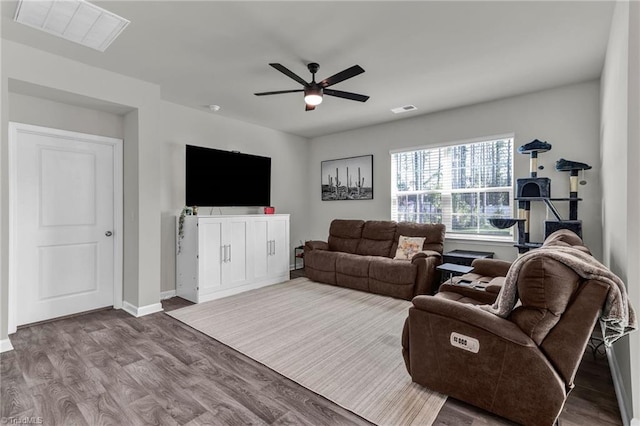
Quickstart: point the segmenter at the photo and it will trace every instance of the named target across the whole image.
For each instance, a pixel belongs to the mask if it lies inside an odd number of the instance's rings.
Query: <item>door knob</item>
[[[108,238],[109,237],[113,235],[114,234],[110,231],[106,231],[105,234]]]

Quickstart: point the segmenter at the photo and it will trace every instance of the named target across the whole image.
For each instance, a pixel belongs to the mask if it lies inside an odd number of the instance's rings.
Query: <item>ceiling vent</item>
[[[19,0],[14,20],[18,22],[79,44],[104,52],[109,45],[114,41],[130,22],[121,17],[83,0],[47,0],[49,1]]]
[[[413,105],[407,105],[399,107],[398,107],[391,109],[392,112],[396,114],[417,110],[417,107]]]

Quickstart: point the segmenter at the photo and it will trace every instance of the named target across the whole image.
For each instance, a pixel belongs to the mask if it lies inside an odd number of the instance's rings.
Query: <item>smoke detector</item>
[[[82,45],[104,52],[128,25],[130,21],[84,0],[45,0],[41,1],[19,0],[14,19],[15,21],[31,27]]]
[[[406,105],[400,107],[392,108],[391,111],[396,114],[417,110],[417,107],[413,105]]]

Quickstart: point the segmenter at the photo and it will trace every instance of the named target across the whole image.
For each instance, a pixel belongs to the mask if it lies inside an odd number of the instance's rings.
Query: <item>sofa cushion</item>
[[[362,238],[361,238],[357,248],[356,253],[360,255],[381,256],[390,257],[392,253],[390,252],[394,239],[396,231],[396,223],[391,221],[366,221],[362,230]]]
[[[371,261],[369,269],[369,291],[371,292],[409,300],[413,297],[418,266],[410,262],[395,260],[383,257],[376,257]]]
[[[310,267],[317,270],[324,271],[329,271],[334,272],[336,267],[336,260],[341,253],[322,250],[314,250],[311,255],[305,256],[305,268]]]
[[[361,220],[350,220],[336,219],[331,222],[328,241],[329,249],[331,251],[350,253],[356,253],[357,247],[362,235],[363,226],[365,222]]]
[[[336,283],[341,286],[364,291],[369,291],[369,272],[370,264],[373,258],[369,256],[364,256],[345,253],[338,254],[336,261]]]
[[[574,271],[565,265],[553,259],[546,257],[532,258],[525,263],[519,273],[517,283],[518,293],[521,304],[513,310],[510,316],[510,320],[517,324],[539,346],[551,329],[557,324],[578,287],[581,279]]]
[[[415,254],[421,251],[425,241],[425,237],[409,237],[400,235],[397,248],[394,258],[396,260],[411,260]]]
[[[348,275],[360,277],[369,277],[369,269],[372,258],[369,256],[364,256],[344,253],[340,253],[336,259],[336,272]]]
[[[409,262],[402,261],[385,258],[375,258],[375,260],[370,263],[369,272],[369,276],[378,280],[396,284],[402,284],[415,283],[417,270],[417,266]]]
[[[443,253],[445,233],[445,225],[441,224],[422,224],[410,222],[398,222],[396,229],[396,234],[394,238],[394,243],[391,248],[391,253],[395,253],[397,249],[398,240],[401,235],[413,237],[425,237],[425,241],[423,247],[424,250],[431,250]]]

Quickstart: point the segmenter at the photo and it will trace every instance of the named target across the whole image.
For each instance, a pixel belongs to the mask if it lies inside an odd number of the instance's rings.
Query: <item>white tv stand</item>
[[[198,303],[231,295],[272,284],[289,280],[289,229],[290,219],[288,214],[272,215],[242,215],[184,216],[182,240],[176,231],[176,294],[180,297]],[[180,228],[178,216],[176,229]]]

